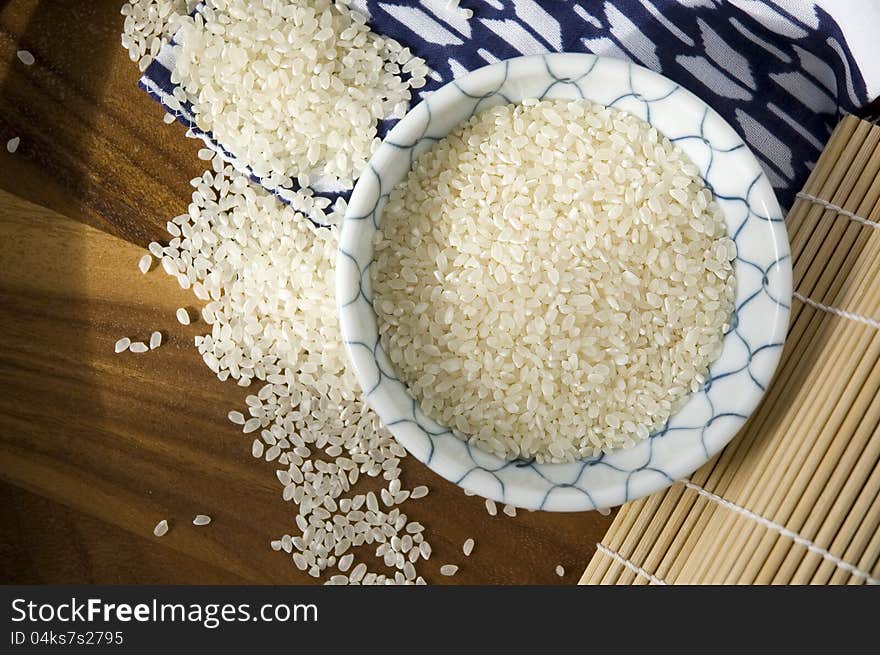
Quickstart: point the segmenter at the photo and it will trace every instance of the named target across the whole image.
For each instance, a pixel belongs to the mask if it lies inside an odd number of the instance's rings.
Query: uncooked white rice
[[[33,65],[35,61],[33,54],[27,50],[22,49],[17,51],[17,56],[21,63],[27,66]]]
[[[376,122],[387,117],[402,117],[408,107],[410,90],[424,86],[428,67],[393,40],[371,32],[363,15],[343,2],[327,0],[207,0],[194,16],[180,18],[172,82],[179,84],[183,98],[191,101],[197,124],[249,165],[267,188],[290,187],[295,179],[304,188],[321,178],[348,189],[378,144]]]
[[[470,19],[473,15],[473,10],[467,8],[463,8],[459,6],[460,0],[447,0],[446,4],[446,8],[450,10],[454,10],[458,12],[462,17],[466,19]]]
[[[516,517],[517,514],[515,506],[509,504],[505,504],[503,508],[503,513],[508,516],[512,517]]]
[[[167,519],[163,519],[158,522],[154,528],[153,533],[156,537],[162,537],[167,533],[169,529],[169,525]]]
[[[406,453],[360,398],[360,389],[352,372],[348,369],[335,309],[334,264],[338,234],[335,229],[316,229],[305,217],[214,158],[212,170],[193,181],[195,192],[188,212],[171,220],[174,246],[150,246],[150,253],[159,248],[164,268],[179,280],[184,276],[195,294],[203,288],[210,299],[200,311],[210,331],[196,338],[196,345],[205,362],[222,379],[234,379],[243,387],[258,379],[263,384],[245,399],[246,411],[230,411],[227,418],[249,435],[251,455],[272,462],[283,500],[296,504],[296,533],[276,540],[298,568],[318,578],[326,569],[352,563],[345,558],[353,548],[365,545],[388,548],[376,553],[397,571],[395,576],[367,574],[365,566],[355,566],[348,578],[350,584],[425,584],[414,568],[432,552],[421,525],[411,521],[398,505],[413,496],[400,482],[400,464]],[[378,491],[384,502],[381,508],[375,492],[357,493],[355,486],[362,477],[381,477],[387,485]],[[416,495],[425,496],[426,486]]]
[[[204,526],[210,524],[212,520],[211,517],[203,514],[199,514],[194,517],[193,521],[193,525],[198,526]]]
[[[497,515],[497,507],[495,502],[491,499],[486,498],[485,501],[485,507],[489,515],[493,517]]]
[[[412,490],[411,495],[411,499],[417,499],[422,498],[428,495],[429,491],[428,487],[424,485],[419,485]]]
[[[633,445],[661,426],[705,380],[709,363],[719,355],[731,313],[736,284],[731,263],[736,253],[718,207],[694,166],[678,147],[636,116],[585,101],[525,101],[520,105],[496,106],[473,117],[420,157],[406,179],[391,192],[375,242],[376,265],[371,267],[374,297],[383,347],[428,416],[452,429],[456,435],[504,458],[534,458],[539,462],[566,462]]]
[[[205,304],[201,313],[211,332],[194,339],[201,356],[222,381],[231,378],[246,387],[256,378],[264,384],[246,399],[247,413],[230,412],[229,419],[257,437],[250,442],[252,455],[274,463],[284,499],[297,504],[296,526],[300,533],[271,541],[271,548],[289,553],[295,566],[317,578],[329,566],[350,567],[354,557],[347,550],[365,544],[396,545],[391,564],[397,570],[393,576],[368,572],[365,564],[356,565],[347,580],[349,584],[426,584],[413,565],[432,553],[421,524],[410,522],[397,506],[413,495],[398,482],[404,450],[362,402],[356,380],[347,369],[335,312],[333,274],[337,234],[332,230],[315,230],[302,215],[322,224],[333,224],[345,211],[344,200],[332,205],[303,188],[288,208],[205,150],[199,157],[211,161],[212,169],[192,182],[195,190],[189,212],[168,222],[170,244],[149,243],[149,254],[160,260],[163,269]],[[315,166],[348,187],[373,147],[376,117],[401,116],[408,107],[409,89],[423,87],[428,71],[423,62],[392,40],[374,36],[343,0],[331,8],[328,2],[222,2],[209,1],[207,9],[246,9],[249,16],[287,6],[301,13],[318,6],[318,24],[328,12],[338,33],[330,35],[342,58],[341,82],[361,89],[361,95],[344,95],[341,107],[320,107],[339,98],[337,81],[323,89],[325,70],[303,70],[302,82],[312,89],[286,99],[283,110],[273,104],[278,94],[259,108],[265,114],[276,113],[258,136],[251,166],[282,163],[300,170],[298,183],[314,183]],[[194,2],[131,0],[125,7],[124,45],[143,71],[179,24],[178,16],[193,9]],[[306,128],[311,111],[321,121],[327,113],[347,120],[336,120],[337,136],[326,135],[326,161],[318,161],[278,139],[276,119],[289,128],[293,115]],[[229,78],[226,57],[200,68],[202,88],[189,87],[198,98],[176,89],[168,107],[190,99],[201,113],[204,105],[220,106],[203,88],[225,93],[250,82],[247,75]],[[284,55],[295,66],[311,57],[311,44],[308,39],[309,21],[285,35],[293,47]],[[255,80],[275,88],[271,79],[265,78],[267,60],[276,75],[275,53],[254,43],[248,63]],[[380,512],[375,493],[348,495],[361,477],[380,477],[387,483]],[[265,27],[241,14],[235,18],[244,40],[266,34]],[[248,104],[239,97],[229,111],[216,113],[223,121]],[[269,138],[276,153],[259,151],[259,137]],[[355,49],[349,62],[341,50],[347,38]],[[186,325],[193,317],[182,307],[176,315]],[[268,185],[290,181],[277,174],[263,181]],[[201,41],[216,40],[216,23],[213,35],[199,34]],[[333,584],[345,583],[346,575],[331,576]],[[383,61],[382,71],[370,69],[374,61]],[[202,16],[185,22],[205,25]],[[315,130],[308,130],[312,142],[318,142]],[[358,76],[354,85],[345,75]],[[376,104],[377,89],[384,98]]]
[[[362,580],[367,570],[367,567],[365,563],[362,562],[356,565],[349,576],[349,580],[352,582],[358,582]]]
[[[556,575],[560,577],[564,577],[565,573],[565,568],[561,565],[557,565],[555,569],[555,571]]]
[[[138,354],[147,352],[149,349],[147,345],[143,342],[137,341],[139,342],[132,342],[129,347],[129,351],[133,353],[137,353]]]
[[[465,556],[470,556],[473,550],[475,543],[473,538],[467,538],[464,543],[462,549]]]
[[[162,342],[162,335],[160,331],[155,331],[151,333],[149,342],[149,346],[150,350],[154,350],[160,346]]]
[[[457,572],[459,568],[457,565],[451,564],[445,564],[440,567],[440,571],[441,575],[446,576],[454,576]]]
[[[20,137],[15,136],[9,139],[6,144],[6,148],[9,153],[14,154],[17,150],[19,146],[20,142]]]
[[[190,316],[188,311],[184,308],[178,308],[176,311],[176,317],[179,323],[183,325],[190,325]],[[168,260],[166,258],[163,262]]]
[[[127,337],[123,337],[115,342],[114,349],[115,353],[119,353],[123,352],[127,350],[131,344],[131,339]]]
[[[142,274],[146,274],[150,269],[152,265],[153,261],[152,255],[148,253],[144,255],[139,259],[138,266],[139,269]]]
[[[129,0],[121,6],[120,12],[124,17],[123,29],[121,37],[121,44],[128,52],[130,60],[138,62],[139,71],[143,72],[156,56],[161,47],[165,45],[177,29],[180,17],[189,14],[201,0]]]

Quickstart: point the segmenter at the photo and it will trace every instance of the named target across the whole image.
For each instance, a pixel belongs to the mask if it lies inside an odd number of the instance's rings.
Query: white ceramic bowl
[[[409,452],[440,475],[477,494],[519,507],[557,511],[574,511],[615,506],[662,489],[701,466],[731,440],[758,403],[774,374],[787,330],[791,292],[791,274],[789,246],[782,215],[766,175],[739,136],[716,112],[681,86],[650,70],[616,59],[565,53],[515,58],[479,69],[442,87],[412,109],[387,136],[356,184],[342,227],[336,274],[336,290],[342,334],[353,369],[372,408]],[[425,417],[393,368],[380,343],[372,302],[369,267],[373,261],[372,239],[390,190],[404,178],[415,158],[473,114],[492,105],[542,98],[583,98],[631,112],[680,145],[697,167],[718,201],[739,254],[735,262],[738,295],[731,329],[725,336],[722,354],[711,366],[707,382],[662,429],[634,447],[570,464],[538,464],[528,461],[504,461],[457,438],[449,430]]]

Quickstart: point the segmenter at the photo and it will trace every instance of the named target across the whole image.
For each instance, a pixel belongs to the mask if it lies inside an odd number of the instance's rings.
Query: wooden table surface
[[[0,583],[306,583],[315,581],[294,568],[287,555],[269,550],[268,541],[294,530],[295,506],[284,502],[271,464],[250,457],[250,442],[225,419],[228,410],[241,407],[247,391],[231,383],[220,383],[202,362],[191,341],[206,325],[180,326],[173,317],[176,306],[196,307],[194,297],[159,269],[142,276],[135,265],[148,241],[163,238],[165,220],[185,210],[191,192],[188,181],[203,169],[196,155],[200,143],[185,138],[182,126],[162,124],[163,110],[136,86],[139,71],[119,45],[121,0],[13,0],[0,2],[0,430]],[[595,514],[520,513],[516,518],[487,516],[481,498],[470,498],[411,458],[403,464],[405,485],[428,484],[432,492],[426,499],[405,503],[403,511],[426,526],[435,554],[416,568],[431,583],[575,583],[612,519]],[[153,329],[164,332],[163,347],[150,353],[114,355],[113,344],[121,335],[146,340]],[[173,529],[160,540],[151,535],[160,518],[169,518]],[[27,68],[14,55],[19,47],[32,51],[37,63]],[[441,578],[438,566],[448,562],[462,566],[455,578]],[[381,562],[367,548],[357,553],[374,570],[382,570]],[[197,512],[215,518],[209,527],[195,528],[189,523]],[[471,558],[461,555],[461,543],[470,535],[478,542]],[[13,156],[3,146],[14,135],[22,140]],[[553,573],[557,563],[567,568],[563,579]]]

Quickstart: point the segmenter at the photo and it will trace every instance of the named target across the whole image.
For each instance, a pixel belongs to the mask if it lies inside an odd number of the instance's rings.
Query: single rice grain
[[[35,59],[33,55],[30,51],[21,49],[17,51],[17,56],[20,62],[27,66],[31,66],[35,63]]]
[[[428,487],[424,485],[419,485],[412,490],[410,497],[413,499],[419,499],[424,497],[428,495],[429,491]]]

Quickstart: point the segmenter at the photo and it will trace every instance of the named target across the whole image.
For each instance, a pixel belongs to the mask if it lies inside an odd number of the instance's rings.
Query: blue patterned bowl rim
[[[622,60],[585,54],[560,53],[513,58],[478,69],[440,88],[414,107],[389,133],[358,180],[342,225],[336,267],[336,292],[341,330],[349,361],[370,405],[397,439],[414,456],[443,477],[476,494],[523,508],[557,511],[577,511],[616,506],[654,492],[693,472],[732,440],[764,394],[779,361],[787,329],[792,287],[789,245],[783,217],[767,177],[734,129],[698,97],[660,74]],[[526,98],[584,98],[633,113],[682,147],[697,167],[721,207],[730,234],[739,248],[735,266],[737,292],[732,327],[725,336],[722,353],[710,368],[708,380],[660,430],[631,448],[568,464],[538,464],[532,461],[505,461],[467,443],[423,415],[382,349],[372,303],[369,268],[373,261],[372,239],[390,190],[404,178],[416,158],[475,112],[494,105],[518,102]]]

